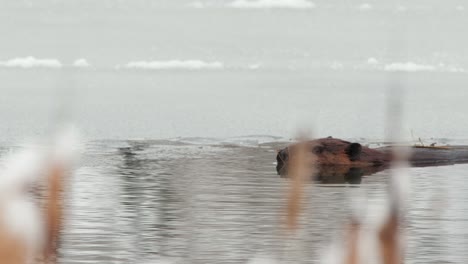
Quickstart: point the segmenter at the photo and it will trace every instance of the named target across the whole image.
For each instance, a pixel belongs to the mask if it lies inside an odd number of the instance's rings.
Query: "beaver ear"
[[[346,153],[351,161],[359,160],[360,159],[360,155],[362,150],[362,148],[361,144],[357,143],[351,143],[345,150]]]

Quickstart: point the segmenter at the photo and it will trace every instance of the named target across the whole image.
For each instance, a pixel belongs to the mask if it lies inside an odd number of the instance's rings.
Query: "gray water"
[[[0,0],[0,65],[16,58],[54,59],[62,64],[57,68],[36,66],[29,68],[0,66],[0,146],[2,153],[27,140],[47,137],[58,122],[71,120],[82,132],[87,147],[76,173],[71,179],[65,227],[60,252],[60,263],[139,263],[161,261],[184,263],[245,263],[264,254],[286,262],[318,263],[322,253],[339,234],[350,212],[349,197],[359,190],[368,192],[372,201],[383,199],[390,172],[385,171],[362,179],[361,184],[310,184],[300,233],[287,238],[282,230],[282,217],[288,180],[277,176],[275,170],[275,150],[286,146],[299,128],[310,128],[316,137],[330,135],[366,143],[383,142],[388,127],[387,98],[402,87],[402,136],[407,139],[440,144],[467,144],[468,104],[468,39],[465,33],[468,16],[462,1],[367,1],[349,1],[315,1],[315,7],[306,9],[237,9],[230,6],[234,1],[116,1],[26,1]],[[443,167],[411,169],[412,193],[406,230],[408,237],[406,263],[465,263],[467,238],[467,164]],[[125,69],[130,61],[196,60],[222,63],[220,69]],[[81,57],[91,65],[82,69],[73,65]],[[396,72],[391,71],[392,65],[404,68]]]
[[[164,260],[179,263],[243,263],[262,255],[280,260],[284,263],[318,263],[323,253],[339,236],[350,215],[350,198],[361,190],[368,195],[370,203],[384,199],[389,172],[385,171],[363,178],[360,185],[342,184],[306,184],[307,195],[304,214],[301,219],[302,227],[296,236],[287,237],[282,225],[288,180],[276,175],[274,163],[275,149],[284,143],[264,144],[256,146],[242,146],[230,144],[210,145],[168,141],[100,141],[90,143],[83,165],[72,179],[72,192],[68,198],[69,207],[61,252],[61,263],[139,263]],[[427,168],[415,168],[410,170],[412,190],[405,230],[407,236],[406,263],[464,263],[468,256],[464,247],[467,242],[467,202],[466,189],[467,165]]]
[[[319,263],[324,253],[339,239],[352,212],[352,196],[366,194],[368,206],[375,206],[385,199],[389,170],[362,178],[360,184],[341,183],[327,184],[311,181],[305,185],[306,198],[298,232],[291,236],[283,228],[288,179],[279,177],[275,170],[275,150],[286,145],[288,142],[260,143],[253,137],[239,137],[227,143],[207,143],[207,139],[191,138],[176,140],[104,140],[88,142],[78,169],[70,178],[65,197],[65,219],[59,251],[59,263],[248,263],[263,256],[285,263]],[[465,249],[467,242],[467,210],[466,181],[468,165],[410,168],[411,189],[404,229],[406,238],[405,263],[464,263],[468,256]],[[15,145],[1,147],[1,158]]]

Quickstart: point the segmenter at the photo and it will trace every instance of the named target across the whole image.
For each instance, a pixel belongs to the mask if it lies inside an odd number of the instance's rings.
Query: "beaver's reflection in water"
[[[310,180],[323,184],[359,184],[362,182],[362,178],[376,173],[385,170],[386,168],[385,166],[373,167],[364,167],[364,168],[348,166],[338,166],[318,166],[316,170],[312,176],[311,174]],[[286,175],[281,175],[281,177],[285,178],[289,177]]]

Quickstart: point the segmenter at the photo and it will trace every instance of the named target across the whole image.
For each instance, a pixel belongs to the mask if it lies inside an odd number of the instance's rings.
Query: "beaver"
[[[316,168],[314,178],[323,182],[342,182],[359,183],[362,176],[370,175],[388,168],[394,159],[392,150],[392,146],[373,148],[366,147],[356,142],[351,142],[331,137],[327,137],[308,141],[304,143],[309,151],[314,154],[314,159],[313,163]],[[448,146],[440,147],[432,146],[428,147],[420,146],[412,146],[409,157],[409,162],[412,166],[418,167],[448,165],[462,163],[468,163],[468,146]],[[276,169],[279,176],[287,177],[290,155],[298,145],[293,144],[278,151],[276,158],[277,162]]]

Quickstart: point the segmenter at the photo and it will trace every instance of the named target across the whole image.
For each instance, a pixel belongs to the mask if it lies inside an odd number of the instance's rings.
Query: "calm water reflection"
[[[98,141],[89,144],[81,166],[72,178],[71,191],[67,198],[67,218],[60,254],[62,263],[154,263],[160,261],[169,261],[173,263],[246,263],[257,255],[267,255],[278,259],[285,263],[319,263],[322,251],[340,234],[340,229],[350,212],[350,197],[356,192],[367,192],[369,204],[383,199],[389,171],[384,171],[361,179],[361,184],[308,184],[306,210],[301,220],[303,228],[293,237],[286,237],[281,227],[285,188],[289,180],[275,175],[275,149],[285,145],[277,143],[251,147],[245,146],[193,144],[171,141]],[[407,245],[407,263],[464,263],[468,256],[464,246],[468,244],[468,200],[466,178],[468,174],[468,165],[411,169],[413,189],[406,231],[409,238]]]

